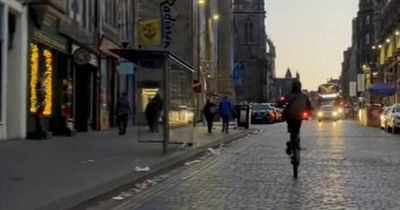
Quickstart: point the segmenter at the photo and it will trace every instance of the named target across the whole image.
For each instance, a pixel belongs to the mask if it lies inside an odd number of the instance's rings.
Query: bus
[[[340,90],[338,85],[334,83],[328,83],[324,84],[321,84],[318,88],[318,106],[328,105],[337,106],[339,105],[341,101],[341,97]]]
[[[318,88],[318,92],[321,97],[329,98],[333,98],[339,96],[340,94],[340,90],[338,85],[334,83],[328,83],[324,84],[321,84]]]

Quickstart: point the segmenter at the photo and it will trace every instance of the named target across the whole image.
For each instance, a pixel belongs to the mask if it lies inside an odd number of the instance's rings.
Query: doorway
[[[97,68],[89,64],[85,64],[87,65],[77,66],[75,72],[75,129],[79,132],[87,132],[91,127],[92,131],[96,129],[96,117],[97,119],[96,110],[96,104],[95,97],[96,99],[95,77]]]

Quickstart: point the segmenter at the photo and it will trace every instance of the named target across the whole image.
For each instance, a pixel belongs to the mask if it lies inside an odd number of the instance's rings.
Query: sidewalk
[[[0,210],[55,209],[61,209],[72,206],[124,184],[148,174],[183,161],[188,158],[214,144],[216,145],[222,142],[237,139],[246,135],[249,131],[231,129],[230,135],[222,134],[217,126],[214,134],[207,134],[204,126],[199,126],[194,131],[193,147],[187,147],[183,150],[179,149],[182,145],[169,145],[169,152],[166,156],[162,154],[162,143],[138,143],[137,138],[137,127],[129,128],[126,136],[118,136],[116,130],[100,132],[80,133],[74,137],[58,137],[45,141],[31,141],[23,140],[0,143]],[[133,171],[136,166],[144,167],[148,165],[152,171],[148,173],[138,172]]]

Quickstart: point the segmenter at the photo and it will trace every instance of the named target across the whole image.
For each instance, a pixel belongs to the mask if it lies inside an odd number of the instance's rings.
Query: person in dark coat
[[[154,116],[153,125],[155,132],[158,132],[158,126],[160,122],[162,117],[163,105],[163,101],[160,96],[158,92],[154,97],[153,100],[154,106],[153,113],[154,111]]]
[[[154,130],[153,125],[154,124],[152,115],[153,111],[152,111],[154,106],[153,102],[151,98],[150,97],[146,106],[145,113],[145,114],[147,121],[150,131],[151,132],[155,131]]]
[[[117,115],[117,121],[119,129],[119,135],[124,135],[126,132],[127,124],[129,115],[132,115],[132,112],[130,104],[128,99],[126,93],[123,93],[121,97],[119,99],[117,103],[116,111]]]
[[[210,98],[206,103],[204,107],[203,112],[207,122],[208,132],[208,133],[212,133],[213,124],[214,118],[215,116],[218,111],[218,106],[213,102],[212,102]]]
[[[160,117],[161,119],[161,114],[163,110],[163,102],[159,94],[157,93],[150,101],[147,106],[145,112],[146,116],[150,129],[151,132],[158,132],[158,126]]]

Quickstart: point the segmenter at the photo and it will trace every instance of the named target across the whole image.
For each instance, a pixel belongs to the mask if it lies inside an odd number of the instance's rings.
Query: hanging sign
[[[90,62],[91,58],[90,52],[86,49],[82,48],[78,48],[78,49],[74,51],[73,55],[73,59],[76,64],[79,65],[84,65]]]

